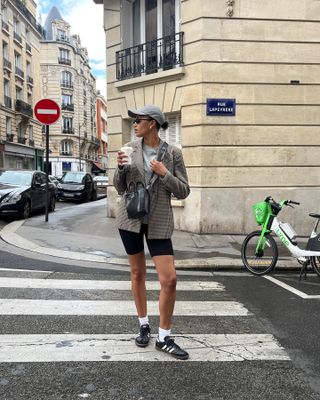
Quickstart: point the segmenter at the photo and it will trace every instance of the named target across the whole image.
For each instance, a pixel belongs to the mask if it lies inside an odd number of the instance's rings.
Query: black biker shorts
[[[126,230],[118,229],[127,254],[132,255],[142,252],[144,249],[144,237],[145,235],[147,244],[151,257],[155,256],[168,255],[173,255],[174,253],[171,239],[147,239],[148,224],[142,224],[141,229],[139,233],[131,232]]]

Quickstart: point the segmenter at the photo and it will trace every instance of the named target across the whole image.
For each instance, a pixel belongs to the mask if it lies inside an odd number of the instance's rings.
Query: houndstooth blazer
[[[162,239],[171,238],[174,227],[171,199],[172,194],[179,199],[184,199],[189,195],[190,191],[187,174],[181,150],[175,146],[169,145],[162,162],[169,171],[164,178],[157,178],[150,189],[150,208],[148,216],[148,239]],[[132,164],[125,166],[122,170],[116,168],[113,182],[118,194],[122,196],[117,208],[116,219],[117,228],[137,233],[141,230],[142,219],[128,219],[124,195],[130,183],[145,182],[144,173],[142,139],[138,139],[125,145],[133,148],[132,159]],[[164,141],[160,140],[159,149]]]

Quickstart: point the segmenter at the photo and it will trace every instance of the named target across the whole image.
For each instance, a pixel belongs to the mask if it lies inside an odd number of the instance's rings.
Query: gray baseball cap
[[[160,126],[164,129],[166,129],[168,125],[165,119],[164,115],[158,106],[152,105],[148,105],[136,110],[128,110],[128,115],[133,118],[140,115],[145,115],[150,117],[158,122]]]

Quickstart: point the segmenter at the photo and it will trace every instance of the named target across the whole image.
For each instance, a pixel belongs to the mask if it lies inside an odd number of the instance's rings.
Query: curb
[[[100,263],[114,265],[129,266],[127,258],[115,258],[97,255],[92,255],[85,253],[69,251],[40,246],[31,241],[22,237],[15,232],[24,224],[25,220],[18,220],[12,222],[4,227],[0,232],[0,238],[9,244],[24,250],[31,251],[40,254],[78,261],[83,261]],[[175,265],[177,269],[223,269],[235,270],[244,269],[244,268],[241,258],[219,257],[212,257],[206,258],[183,259],[175,260]],[[279,259],[276,267],[284,269],[299,269],[302,267],[291,257],[284,257]],[[148,267],[154,267],[152,260],[147,260],[146,265]]]

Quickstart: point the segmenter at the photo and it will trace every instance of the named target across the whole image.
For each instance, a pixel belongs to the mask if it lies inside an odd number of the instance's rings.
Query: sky
[[[38,13],[41,17],[41,22],[43,26],[48,13],[54,5],[58,8],[64,20],[70,24],[70,34],[79,34],[82,46],[87,48],[89,57],[89,63],[93,74],[96,78],[96,84],[97,90],[100,90],[101,94],[106,97],[106,84],[105,37],[103,27],[103,5],[99,4],[95,4],[93,0],[36,0],[38,7]]]

